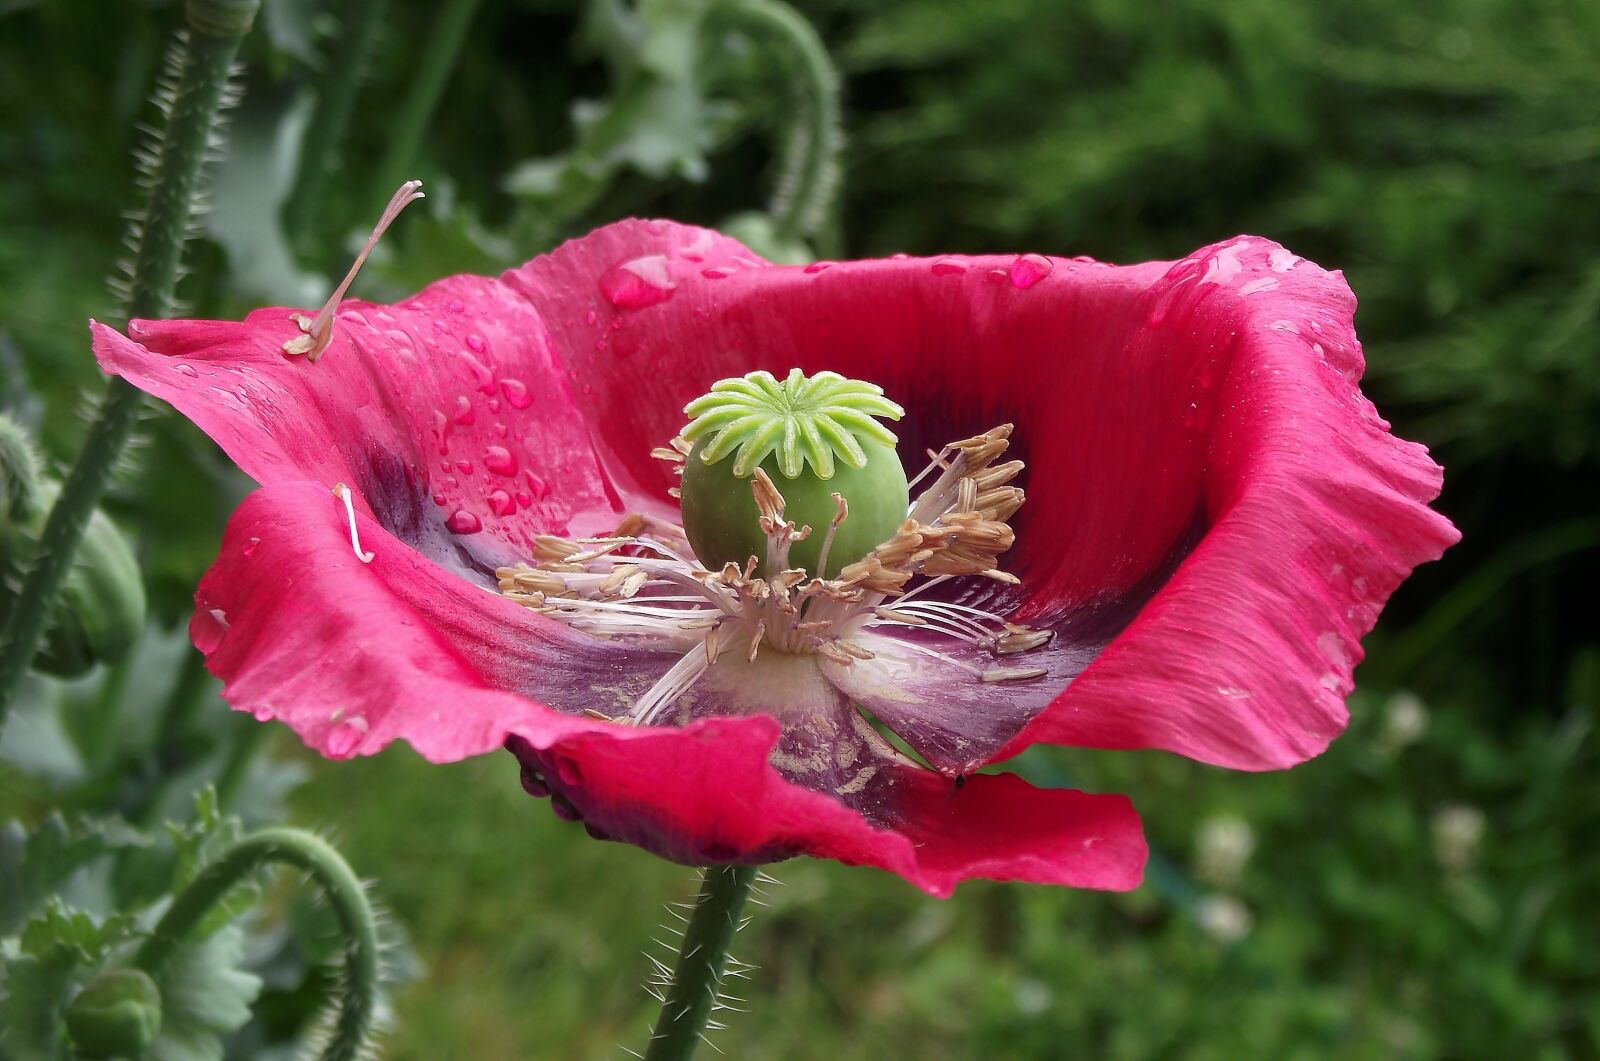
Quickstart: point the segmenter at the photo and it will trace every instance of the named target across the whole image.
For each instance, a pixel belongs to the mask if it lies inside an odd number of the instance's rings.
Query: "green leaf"
[[[241,969],[244,953],[244,935],[237,926],[227,926],[205,938],[180,945],[154,975],[163,1000],[162,1032],[144,1056],[145,1061],[219,1061],[223,1056],[223,1038],[242,1028],[250,1020],[252,1004],[261,990],[261,979]]]
[[[0,1055],[11,1061],[51,1061],[67,1057],[62,1031],[61,1015],[67,1003],[77,964],[69,951],[57,951],[44,958],[28,955],[8,956],[0,967]]]
[[[0,937],[13,935],[47,896],[59,890],[73,873],[100,857],[125,848],[149,846],[150,839],[120,821],[68,823],[58,812],[47,818],[30,832],[14,821],[0,827]]]

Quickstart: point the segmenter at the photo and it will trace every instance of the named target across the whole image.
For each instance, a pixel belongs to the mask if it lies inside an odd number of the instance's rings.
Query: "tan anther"
[[[927,625],[928,620],[921,617],[887,607],[879,606],[874,609],[874,614],[879,618],[907,625],[919,626]]]
[[[750,640],[747,658],[749,662],[754,662],[757,657],[767,626],[766,622],[763,618],[757,625]]]
[[[1052,640],[1054,632],[1046,630],[1034,630],[1029,627],[1007,623],[1006,632],[998,637],[994,643],[993,650],[996,655],[1009,655],[1024,652],[1041,646]]]
[[[981,675],[981,680],[986,683],[1032,680],[1045,676],[1047,672],[1044,668],[1010,667],[1001,667],[984,671]]]
[[[582,551],[581,547],[568,539],[551,535],[540,535],[535,538],[533,550],[534,558],[539,561],[562,561]]]
[[[709,666],[715,665],[721,650],[721,637],[720,622],[713,625],[703,643],[707,664]]]

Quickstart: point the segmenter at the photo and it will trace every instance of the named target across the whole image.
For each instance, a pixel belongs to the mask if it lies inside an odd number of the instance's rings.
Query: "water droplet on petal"
[[[816,261],[805,266],[803,272],[807,274],[814,275],[823,271],[831,267],[835,263],[830,261]]]
[[[475,353],[483,353],[487,345],[483,337],[475,333],[469,333],[465,338],[466,345]]]
[[[482,523],[478,516],[464,509],[457,509],[446,521],[447,528],[454,533],[463,535],[478,533],[482,528]]]
[[[532,397],[527,385],[520,380],[513,378],[507,378],[500,381],[500,388],[507,402],[515,409],[526,409],[532,404]]]
[[[486,449],[484,456],[484,465],[490,471],[496,474],[507,476],[515,475],[518,469],[517,461],[514,455],[505,448],[500,446],[491,446]]]
[[[530,507],[533,503],[533,498],[530,492],[526,490],[518,490],[514,496],[519,506],[526,508]]]
[[[598,315],[596,311],[590,308],[585,315],[585,323],[590,326],[594,326],[598,320]]]
[[[964,274],[967,270],[966,264],[951,258],[945,258],[937,261],[930,267],[934,276],[948,276]]]
[[[495,490],[488,495],[487,499],[491,509],[495,515],[505,517],[517,511],[517,506],[510,494],[503,490]]]
[[[176,365],[174,370],[180,374],[191,378],[195,378],[199,375],[194,367],[188,364],[182,363]]]
[[[493,394],[496,390],[496,380],[493,372],[480,360],[470,352],[463,350],[458,351],[458,355],[470,372],[479,391],[486,394]]]
[[[365,719],[359,716],[353,716],[339,723],[330,730],[325,738],[325,748],[328,755],[334,758],[343,758],[351,756],[357,749],[362,739],[368,731],[368,725]]]
[[[470,476],[473,473],[474,467],[471,461],[466,459],[460,459],[455,462],[455,467],[461,474]]]
[[[248,557],[252,556],[262,540],[258,537],[250,537],[241,551],[243,556]]]
[[[475,420],[475,412],[469,398],[463,394],[456,398],[454,414],[452,418],[454,422],[463,426],[472,424]]]
[[[432,501],[437,506],[444,506],[447,502],[447,497],[442,493],[436,492],[432,494]]]
[[[1025,254],[1018,257],[1011,265],[1009,271],[1009,278],[1013,287],[1020,290],[1030,288],[1050,275],[1055,265],[1049,258],[1036,254]]]
[[[727,269],[714,267],[702,270],[700,275],[709,280],[717,280],[724,279],[731,275],[731,271]]]
[[[620,309],[635,310],[658,304],[670,298],[676,286],[667,258],[662,255],[650,255],[625,262],[608,269],[600,278],[599,284],[602,295],[614,306]]]
[[[464,311],[464,306],[462,302],[458,300],[451,300],[447,306],[448,311],[454,313],[460,313]]]
[[[996,268],[989,271],[986,275],[986,281],[990,283],[999,283],[1008,279],[1008,270]]]

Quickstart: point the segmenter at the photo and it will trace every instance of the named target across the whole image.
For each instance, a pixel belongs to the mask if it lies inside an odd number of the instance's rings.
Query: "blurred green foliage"
[[[1241,231],[1259,232],[1351,277],[1369,360],[1368,390],[1401,433],[1428,442],[1449,471],[1443,506],[1467,534],[1463,544],[1405,586],[1370,641],[1351,733],[1320,760],[1281,776],[1237,776],[1154,755],[1029,754],[1021,767],[1040,781],[1132,792],[1161,852],[1146,889],[1125,898],[979,883],[938,904],[881,875],[822,864],[788,864],[739,955],[763,967],[717,1044],[738,1058],[1144,1058],[1600,1058],[1600,718],[1600,523],[1600,6],[1591,1],[1177,0],[1148,6],[1104,0],[812,0],[802,3],[845,73],[844,194],[813,241],[828,256],[1004,250],[1165,259]],[[408,100],[441,35],[439,6],[406,0],[270,0],[244,55],[247,96],[183,294],[202,313],[227,317],[260,302],[315,303],[389,192],[394,143],[418,143],[410,168],[431,193],[386,240],[361,283],[369,295],[401,294],[452,270],[493,271],[615,216],[653,213],[712,225],[762,206],[774,189],[797,98],[769,43],[712,18],[698,0],[481,0],[432,119],[418,128]],[[604,1057],[639,1037],[653,1004],[638,987],[661,902],[690,895],[689,874],[630,849],[598,844],[521,796],[510,759],[433,768],[398,750],[370,762],[318,765],[293,804],[302,816],[336,825],[353,863],[376,875],[428,968],[404,999],[388,1057]],[[0,1],[0,407],[34,428],[57,461],[72,453],[84,389],[96,376],[82,320],[116,315],[104,284],[133,192],[129,151],[176,7],[172,0],[105,5]],[[187,425],[160,413],[109,507],[137,534],[154,610],[176,623],[245,482]],[[148,816],[180,799],[144,769],[158,708],[105,735],[105,696],[75,686],[64,714],[27,713],[0,753],[50,753],[51,787],[0,772],[0,802],[36,811],[59,796]],[[229,717],[209,703],[163,751],[196,784],[226,769]],[[291,1026],[306,1009],[303,965],[284,963],[277,993],[266,960],[267,1018]],[[340,85],[354,91],[354,111],[337,143],[303,141]],[[308,149],[327,170],[314,210],[284,219]],[[336,36],[364,20],[375,28],[367,43]]]

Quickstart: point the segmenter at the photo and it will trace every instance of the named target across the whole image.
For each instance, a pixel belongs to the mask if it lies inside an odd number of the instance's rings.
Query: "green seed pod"
[[[158,987],[146,973],[135,969],[114,969],[101,973],[88,983],[73,1000],[65,1012],[66,1027],[77,1054],[83,1058],[100,1059],[137,1056],[155,1041],[161,1026],[161,999]]]
[[[729,562],[742,566],[754,555],[763,576],[768,545],[749,483],[758,467],[765,471],[786,501],[785,519],[813,529],[810,537],[791,546],[788,564],[814,575],[836,573],[894,535],[908,511],[908,482],[895,451],[895,436],[872,417],[900,418],[904,410],[882,396],[881,388],[826,372],[808,378],[795,368],[782,383],[766,371],[717,382],[709,393],[685,408],[692,421],[682,434],[695,444],[686,462],[682,484],[682,512],[686,534],[701,563],[714,570]],[[833,532],[824,571],[818,571],[820,552],[839,511],[833,495],[840,494],[847,506],[847,516]]]

